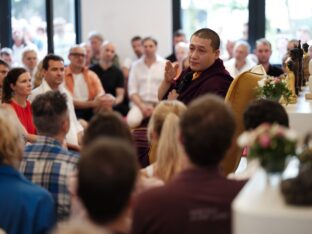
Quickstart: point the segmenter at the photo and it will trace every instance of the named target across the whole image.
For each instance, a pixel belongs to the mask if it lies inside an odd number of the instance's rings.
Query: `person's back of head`
[[[169,181],[177,172],[181,170],[182,166],[182,155],[181,149],[178,143],[178,139],[179,125],[180,118],[186,110],[186,106],[182,102],[175,100],[171,101],[162,101],[158,104],[154,110],[148,125],[148,137],[152,143],[157,143],[156,158],[156,164],[155,162],[158,177],[165,182]]]
[[[1,138],[0,143],[0,165],[9,165],[18,168],[19,163],[22,158],[23,150],[22,130],[18,122],[19,121],[16,116],[10,108],[6,108],[2,107],[4,108],[0,108],[0,134]]]
[[[91,144],[84,148],[81,153],[81,157],[78,166],[78,195],[84,205],[91,220],[96,224],[105,226],[105,224],[112,223],[121,216],[126,209],[130,202],[131,197],[135,184],[138,170],[136,156],[134,147],[125,140],[113,138],[99,138]]]
[[[83,138],[83,145],[85,146],[89,144],[97,138],[106,136],[109,137],[114,137],[123,139],[131,143],[132,145],[133,141],[132,136],[129,127],[119,114],[115,112],[107,112],[103,111],[105,112],[100,112],[93,116],[93,118],[91,119],[87,128],[85,131]]]
[[[39,134],[46,136],[53,137],[64,131],[64,134],[66,134],[69,128],[69,119],[67,105],[66,100],[66,96],[58,91],[49,91],[41,95],[36,96],[36,97],[32,103],[33,120]]]
[[[278,123],[278,124],[288,128],[289,126],[289,121],[287,113],[283,106],[281,105],[277,102],[269,100],[261,99],[252,102],[248,105],[244,113],[244,126],[246,130],[251,130],[256,128],[260,125],[264,123]]]
[[[182,117],[180,122],[182,143],[188,156],[193,164],[200,167],[217,166],[224,156],[231,144],[235,129],[235,122],[233,113],[221,98],[211,94],[207,94],[193,101],[188,107],[188,108]]]

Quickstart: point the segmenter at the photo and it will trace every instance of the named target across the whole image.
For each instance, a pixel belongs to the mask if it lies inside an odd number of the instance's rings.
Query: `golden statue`
[[[291,58],[290,57],[285,61],[286,65],[286,71],[287,75],[286,76],[287,86],[291,93],[291,95],[289,101],[290,104],[294,104],[297,103],[297,96],[295,90],[295,75],[293,71],[294,64]]]

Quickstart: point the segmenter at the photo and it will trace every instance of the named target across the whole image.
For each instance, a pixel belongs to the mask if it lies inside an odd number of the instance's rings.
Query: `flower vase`
[[[274,102],[279,102],[281,98],[281,95],[275,95],[274,96],[270,96],[266,97],[267,100],[276,101]]]
[[[267,184],[272,187],[280,186],[279,185],[281,180],[282,174],[285,168],[285,159],[281,159],[275,160],[270,159],[265,162],[261,162],[261,164],[264,168],[266,172],[267,180]]]

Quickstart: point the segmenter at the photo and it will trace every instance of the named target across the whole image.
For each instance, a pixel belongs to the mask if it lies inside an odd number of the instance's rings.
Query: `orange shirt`
[[[92,71],[87,68],[84,68],[83,72],[83,76],[86,82],[88,90],[89,96],[88,100],[90,101],[96,99],[94,98],[101,94],[104,94],[104,90],[100,81],[97,75]],[[70,92],[73,96],[74,90],[74,81],[73,74],[69,66],[65,68],[65,83],[66,87]]]

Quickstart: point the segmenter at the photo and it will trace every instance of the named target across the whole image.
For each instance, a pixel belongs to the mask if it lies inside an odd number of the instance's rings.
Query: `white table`
[[[273,186],[268,185],[266,175],[263,169],[260,168],[234,200],[232,205],[233,217],[233,233],[236,234],[312,234],[312,207],[300,207],[287,205],[284,200],[278,185]]]
[[[292,104],[284,105],[289,117],[289,120],[290,128],[295,130],[298,134],[301,137],[305,136],[307,132],[312,132],[312,100],[306,100],[304,95],[308,92],[308,87],[303,87],[303,90],[299,96],[296,104]]]

